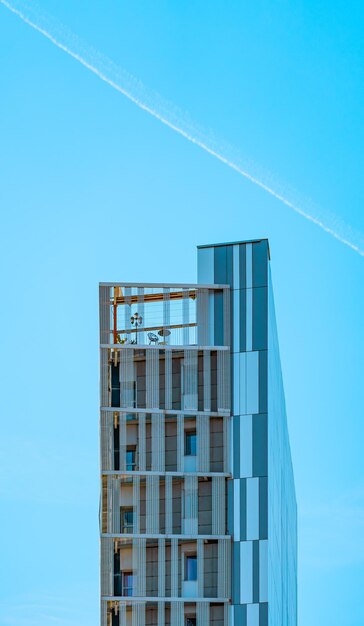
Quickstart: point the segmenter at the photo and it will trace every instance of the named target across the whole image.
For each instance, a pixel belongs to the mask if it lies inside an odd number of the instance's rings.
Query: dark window
[[[196,617],[187,617],[186,619],[185,626],[196,626],[197,622],[196,621]]]
[[[121,510],[121,532],[124,533],[129,533],[133,532],[133,509],[131,508],[126,508],[122,507]]]
[[[197,579],[197,559],[196,555],[188,555],[186,556],[185,565],[185,580],[188,581],[196,581]]]
[[[132,572],[123,572],[122,575],[122,595],[125,596],[132,596],[133,594],[133,576]]]
[[[185,436],[185,455],[188,456],[196,456],[197,438],[196,431],[186,431]]]
[[[135,447],[128,447],[126,451],[126,469],[127,471],[131,471],[135,470],[136,464],[136,451]]]

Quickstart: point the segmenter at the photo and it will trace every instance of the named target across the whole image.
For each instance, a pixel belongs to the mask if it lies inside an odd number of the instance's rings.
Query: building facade
[[[160,284],[100,283],[101,483],[100,527],[101,537],[101,626],[297,626],[296,591],[297,554],[296,507],[269,266],[269,249],[267,240],[198,247],[198,284]]]

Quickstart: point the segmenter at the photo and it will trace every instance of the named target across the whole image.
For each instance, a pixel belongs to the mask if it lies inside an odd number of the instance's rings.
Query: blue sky
[[[98,280],[192,281],[196,280],[196,244],[269,236],[283,371],[299,511],[299,620],[306,626],[362,626],[364,619],[362,596],[364,570],[363,383],[364,326],[362,322],[364,259],[145,113],[30,28],[0,5],[0,202],[1,214],[2,348],[1,373],[3,420],[1,443],[2,565],[0,622],[5,626],[46,625],[81,626],[98,625]],[[363,190],[364,10],[361,2],[343,1],[170,2],[40,0],[40,11],[49,13],[102,53],[173,103],[209,132],[235,147],[243,162],[260,172],[272,171],[273,182],[305,203],[308,197],[324,217],[328,211],[357,231],[364,233]]]

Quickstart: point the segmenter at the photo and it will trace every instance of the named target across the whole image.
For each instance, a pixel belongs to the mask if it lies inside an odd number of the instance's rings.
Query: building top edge
[[[100,287],[116,287],[157,288],[177,288],[200,289],[209,289],[213,290],[220,289],[229,289],[231,285],[225,284],[211,284],[189,283],[148,283],[126,282],[99,282]]]
[[[236,245],[241,244],[258,243],[264,241],[268,242],[268,248],[269,246],[269,242],[268,238],[264,237],[266,238],[255,239],[241,240],[230,242],[213,243],[209,244],[205,244],[197,245],[197,249],[206,248],[219,247]]]

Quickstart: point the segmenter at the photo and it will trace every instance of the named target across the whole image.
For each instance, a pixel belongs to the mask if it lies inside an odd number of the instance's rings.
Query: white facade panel
[[[260,602],[268,602],[268,540],[261,540],[259,544],[259,598]]]
[[[247,606],[247,626],[259,626],[259,604],[251,604]]]
[[[240,409],[238,414],[242,415],[252,411],[247,411],[247,353],[239,353],[239,370],[240,368],[239,377],[239,392],[240,398],[239,407]]]
[[[242,415],[240,418],[240,478],[247,478],[252,476],[252,415]]]
[[[252,560],[252,542],[248,541],[240,542],[240,603],[251,603],[253,594],[253,583]]]
[[[246,351],[252,351],[252,341],[253,319],[253,289],[247,289],[246,292]]]
[[[252,540],[259,539],[259,478],[248,478],[247,481],[247,539]]]
[[[234,541],[240,541],[240,480],[233,480],[233,484],[234,504],[233,531]]]

